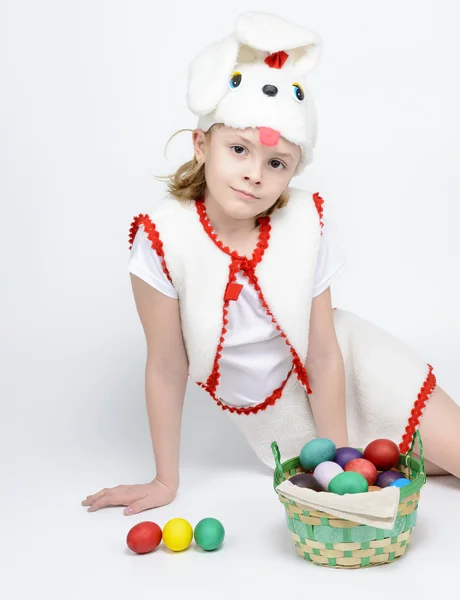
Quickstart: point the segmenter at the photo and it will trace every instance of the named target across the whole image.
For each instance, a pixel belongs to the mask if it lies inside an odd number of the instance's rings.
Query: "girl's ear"
[[[228,90],[229,83],[236,63],[239,49],[238,39],[233,34],[221,40],[213,43],[198,54],[189,67],[187,97],[188,106],[195,115],[207,114],[213,110]]]
[[[200,129],[193,130],[192,138],[194,149],[195,155],[195,159],[200,163],[204,163],[206,154],[206,135],[204,131]]]

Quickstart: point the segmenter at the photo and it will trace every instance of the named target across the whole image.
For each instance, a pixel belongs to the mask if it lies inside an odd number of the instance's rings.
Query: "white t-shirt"
[[[254,406],[262,402],[283,383],[292,367],[292,356],[288,347],[263,307],[256,291],[241,270],[237,275],[236,282],[244,285],[236,301],[230,301],[228,305],[228,324],[219,363],[220,378],[216,394],[224,404],[237,407]],[[177,292],[164,273],[160,259],[152,246],[142,225],[135,236],[128,264],[129,271],[139,277],[164,294],[172,298],[178,298]],[[330,228],[323,216],[323,225],[313,297],[319,295],[329,287],[333,279],[345,269],[346,263],[341,251],[330,235]]]

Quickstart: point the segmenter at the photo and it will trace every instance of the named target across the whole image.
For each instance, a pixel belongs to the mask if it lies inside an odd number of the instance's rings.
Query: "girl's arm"
[[[126,506],[125,515],[136,514],[144,510],[158,507],[171,503],[175,497],[179,486],[179,458],[182,411],[188,374],[188,363],[182,337],[179,315],[178,300],[166,296],[136,276],[131,274],[132,285],[136,304],[147,342],[147,357],[145,375],[146,402],[156,466],[156,479],[147,483],[132,485],[120,485],[110,488],[104,488],[96,493],[88,496],[82,502],[90,513],[107,506]]]
[[[326,437],[334,441],[338,447],[343,446],[348,446],[348,439],[346,417],[345,390],[345,374],[343,358],[337,339],[334,326],[330,288],[328,288],[322,293],[313,299],[310,320],[309,345],[305,366],[313,393],[309,395],[309,400],[316,426],[317,437]]]
[[[178,300],[166,296],[136,276],[130,274],[136,305],[145,335],[147,344],[147,355],[145,377],[146,402],[156,467],[156,478],[169,487],[176,490],[179,486],[179,461],[182,411],[188,375],[188,362],[181,330]]]

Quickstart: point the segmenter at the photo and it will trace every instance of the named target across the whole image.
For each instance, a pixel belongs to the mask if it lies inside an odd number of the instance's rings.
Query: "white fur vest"
[[[162,258],[164,271],[178,292],[182,331],[189,364],[189,374],[230,416],[243,432],[259,458],[273,469],[274,464],[270,443],[276,440],[283,460],[298,455],[303,445],[317,435],[308,399],[311,390],[305,366],[307,354],[312,293],[321,234],[323,201],[319,195],[290,187],[288,205],[261,220],[259,242],[251,260],[241,257],[222,245],[213,234],[201,200],[185,205],[168,195],[149,215],[139,214],[131,224],[129,241],[131,246],[137,229],[143,224],[154,249]],[[422,411],[436,383],[431,366],[394,336],[347,311],[334,310],[335,330],[345,362],[347,418],[350,445],[361,447],[380,436],[399,442],[402,453],[407,451]],[[235,292],[234,276],[241,267],[253,284],[268,315],[278,327],[292,354],[293,370],[280,388],[259,405],[244,410],[224,406],[215,395],[219,374],[219,357],[226,330],[226,308]]]

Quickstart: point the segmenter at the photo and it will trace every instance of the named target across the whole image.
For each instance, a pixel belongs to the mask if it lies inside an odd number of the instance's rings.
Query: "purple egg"
[[[299,487],[307,488],[311,489],[315,491],[322,491],[322,487],[313,475],[305,473],[299,473],[288,479],[291,483]]]
[[[388,470],[380,473],[377,478],[375,485],[384,488],[389,486],[396,480],[405,477],[403,473],[393,470]]]
[[[354,459],[359,458],[363,458],[363,453],[355,448],[349,447],[341,447],[337,449],[336,454],[334,461],[340,465],[344,469],[347,463]]]

